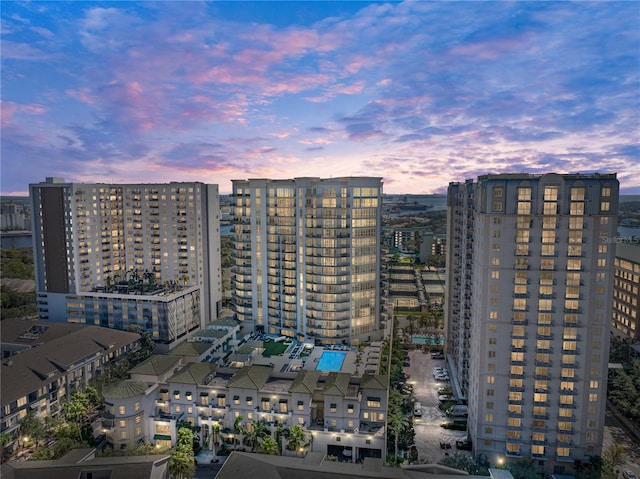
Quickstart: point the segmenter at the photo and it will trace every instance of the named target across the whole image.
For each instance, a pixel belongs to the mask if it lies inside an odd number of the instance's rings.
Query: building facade
[[[237,417],[241,416],[240,425],[246,430],[251,430],[257,423],[266,425],[275,440],[278,432],[300,425],[313,439],[305,450],[335,455],[346,448],[350,449],[352,462],[361,461],[366,457],[386,458],[385,424],[388,399],[388,377],[379,375],[352,376],[346,373],[324,373],[306,369],[297,374],[277,375],[269,365],[250,365],[237,370],[228,369],[220,370],[214,365],[206,363],[182,363],[179,358],[171,356],[153,356],[131,372],[131,379],[111,386],[105,393],[104,431],[110,443],[117,447],[140,440],[153,443],[161,447],[170,447],[175,445],[180,424],[185,422],[198,427],[200,444],[211,444],[210,435],[215,433],[214,443],[237,443],[239,448],[245,448],[244,439],[234,428]],[[157,376],[154,381],[149,375],[153,370]]]
[[[139,334],[102,328],[92,328],[82,325],[36,322],[17,319],[3,319],[1,323],[2,351],[1,389],[0,432],[10,435],[10,441],[6,447],[8,453],[16,449],[20,435],[20,420],[30,411],[40,418],[57,415],[62,409],[62,401],[74,390],[86,386],[92,378],[102,373],[110,363],[139,347]]]
[[[141,184],[90,184],[68,183],[58,178],[48,178],[45,182],[29,185],[33,216],[33,241],[39,318],[47,320],[76,322],[122,329],[139,327],[150,333],[158,345],[169,347],[196,329],[217,317],[221,307],[221,276],[218,186],[197,183]]]
[[[255,179],[233,181],[234,219],[233,272],[232,287],[234,304],[238,319],[251,329],[323,344],[357,344],[362,340],[380,337],[380,258],[382,182],[379,178],[352,178],[300,178],[285,180]]]
[[[640,340],[640,309],[639,305],[640,299],[640,242],[622,241],[614,241],[604,241],[611,246],[615,245],[616,252],[615,263],[612,321],[612,329],[614,333],[636,341]]]
[[[454,234],[450,241],[448,264],[459,264],[461,286],[449,275],[449,297],[458,292],[459,310],[453,304],[448,311],[449,352],[458,377],[464,378],[461,387],[468,399],[468,432],[473,441],[475,453],[487,455],[492,462],[518,458],[533,459],[542,472],[560,474],[573,472],[574,461],[601,455],[604,421],[615,249],[604,240],[616,235],[619,185],[615,175],[506,174],[481,176],[476,183],[450,185],[450,219]],[[469,346],[456,349],[455,339],[469,342]]]

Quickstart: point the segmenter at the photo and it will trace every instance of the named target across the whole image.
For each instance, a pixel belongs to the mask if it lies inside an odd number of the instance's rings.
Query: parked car
[[[457,440],[456,443],[456,448],[460,450],[472,450],[472,444],[470,440],[466,439],[462,440]]]
[[[451,449],[451,444],[447,442],[443,441],[440,441],[440,445],[441,449]]]
[[[467,427],[467,421],[457,420],[453,420],[455,421],[447,421],[440,424],[441,427],[448,429],[464,431],[466,431]]]
[[[456,417],[468,417],[468,410],[467,406],[463,405],[455,405],[446,410],[446,414],[449,416]]]
[[[449,380],[449,376],[445,374],[437,374],[433,377],[438,381],[447,381]]]
[[[437,359],[439,360],[444,359],[444,354],[440,353],[431,353],[431,358],[433,359]]]
[[[417,417],[421,417],[422,415],[422,407],[421,403],[417,402],[416,401],[414,408],[413,414]]]
[[[635,473],[630,470],[626,469],[623,472],[623,476],[627,479],[636,479],[636,477]]]

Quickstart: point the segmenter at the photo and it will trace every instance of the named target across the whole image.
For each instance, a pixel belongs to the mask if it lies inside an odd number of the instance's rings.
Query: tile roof
[[[308,393],[313,394],[317,385],[320,374],[320,372],[316,370],[302,370],[296,377],[293,382],[289,390],[290,392],[301,393]]]
[[[0,322],[2,343],[25,344],[25,341],[30,342],[30,348],[2,361],[0,388],[2,392],[2,404],[8,404],[49,384],[62,376],[78,362],[117,350],[138,340],[139,334],[94,326],[47,322],[5,319]],[[33,340],[19,339],[32,326],[47,328]]]
[[[153,375],[158,376],[169,371],[170,369],[175,367],[181,361],[181,357],[170,355],[154,354],[128,372],[131,374]]]
[[[348,373],[343,373],[331,372],[327,377],[322,393],[324,395],[340,396],[345,397],[349,390],[349,386],[351,375]]]
[[[254,389],[258,390],[262,388],[269,378],[270,375],[273,370],[273,366],[261,365],[252,365],[241,368],[231,379],[228,384],[228,388],[237,388]]]
[[[363,374],[361,381],[361,388],[387,390],[389,386],[388,376],[384,375],[379,375]]]
[[[144,394],[144,393],[150,385],[139,381],[125,380],[117,383],[104,386],[103,391],[103,395],[105,399],[123,399],[130,398]]]
[[[208,349],[212,347],[212,343],[192,342],[183,342],[174,348],[170,351],[172,355],[177,356],[194,356],[198,357],[202,354]]]
[[[196,386],[199,385],[206,385],[210,381],[205,381],[213,374],[215,374],[216,366],[209,363],[189,363],[173,375],[173,376],[166,381],[170,383],[191,384]]]

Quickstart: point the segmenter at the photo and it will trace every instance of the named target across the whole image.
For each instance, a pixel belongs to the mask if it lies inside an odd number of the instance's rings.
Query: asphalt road
[[[413,385],[415,399],[422,404],[422,417],[414,417],[415,443],[419,456],[419,463],[436,463],[446,455],[456,453],[455,441],[466,438],[466,433],[462,431],[455,431],[442,428],[440,424],[447,419],[444,413],[438,409],[437,389],[448,385],[448,382],[434,380],[432,372],[434,367],[439,366],[444,367],[444,360],[432,360],[430,354],[417,350],[409,352],[410,366],[404,368],[410,375],[408,382]],[[451,449],[447,450],[441,449],[440,441],[451,443]]]

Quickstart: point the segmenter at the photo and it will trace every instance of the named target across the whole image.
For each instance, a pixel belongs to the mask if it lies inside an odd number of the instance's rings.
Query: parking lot
[[[420,350],[409,351],[410,366],[403,369],[411,374],[408,382],[413,386],[415,400],[421,404],[422,416],[414,417],[415,443],[419,456],[419,461],[425,463],[436,463],[446,455],[456,453],[456,441],[466,439],[466,432],[442,428],[439,424],[451,420],[438,407],[438,388],[449,385],[448,381],[438,381],[434,378],[433,371],[434,367],[440,367],[447,371],[443,360],[432,359],[430,353],[424,353]],[[450,445],[451,449],[441,449],[441,443]]]

